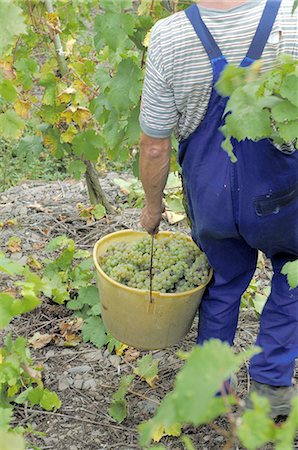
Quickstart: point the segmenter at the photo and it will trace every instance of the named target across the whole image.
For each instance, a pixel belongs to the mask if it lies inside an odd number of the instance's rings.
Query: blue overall
[[[295,359],[298,355],[298,289],[290,290],[285,276],[281,274],[281,268],[288,261],[298,258],[298,186],[297,182],[298,166],[298,150],[290,155],[281,152],[266,139],[255,142],[248,140],[238,142],[234,139],[233,146],[238,160],[234,165],[221,147],[223,136],[219,129],[223,124],[223,115],[227,100],[219,95],[214,86],[227,62],[203,21],[195,4],[185,11],[209,57],[213,71],[213,87],[206,114],[198,128],[187,139],[180,141],[178,159],[182,168],[183,180],[191,218],[193,239],[205,252],[214,271],[214,276],[200,305],[198,341],[199,345],[210,338],[217,338],[232,345],[236,330],[241,296],[248,286],[256,267],[258,248],[271,259],[274,272],[271,291],[260,319],[260,330],[256,344],[262,348],[262,352],[251,359],[250,376],[259,382],[275,386],[292,386]],[[280,0],[268,0],[253,40],[241,66],[247,66],[261,57],[280,5]]]

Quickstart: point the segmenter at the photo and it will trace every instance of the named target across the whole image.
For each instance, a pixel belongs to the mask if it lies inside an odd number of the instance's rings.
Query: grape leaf
[[[185,450],[195,450],[195,447],[194,447],[192,442],[190,438],[188,436],[184,435],[182,435],[181,438],[182,443],[184,444]]]
[[[8,110],[4,113],[0,114],[0,134],[4,138],[9,140],[12,139],[18,139],[21,135],[25,126],[25,124],[16,113],[16,112],[12,110]]]
[[[291,122],[277,124],[277,128],[280,136],[286,142],[291,142],[298,138],[298,126],[297,121],[292,120]]]
[[[8,428],[13,415],[13,410],[11,406],[8,407],[0,406],[0,430],[6,429]]]
[[[287,276],[287,279],[291,289],[297,288],[298,284],[298,258],[297,260],[288,262],[283,266],[281,272],[282,274]]]
[[[100,317],[98,316],[91,316],[86,319],[83,326],[82,331],[83,338],[84,342],[88,342],[89,341],[98,347],[99,347],[103,346],[106,342],[106,331],[103,323]]]
[[[5,79],[0,82],[0,96],[5,100],[9,102],[12,102],[16,100],[17,96],[18,93],[16,88],[12,81],[7,79]]]
[[[280,93],[283,97],[288,99],[293,105],[298,106],[297,84],[297,74],[291,73],[290,73],[283,80],[282,85],[281,83]]]
[[[96,204],[94,208],[92,214],[93,212],[94,217],[98,220],[102,219],[106,214],[106,208],[101,204]]]
[[[259,351],[258,349],[254,348],[242,353],[235,355],[229,345],[218,340],[214,339],[205,343],[203,346],[197,347],[192,351],[184,366],[177,376],[175,385],[174,396],[174,404],[179,422],[188,423],[199,425],[203,423],[207,423],[221,413],[222,403],[220,398],[215,398],[215,394],[220,391],[222,383],[231,376],[232,372],[238,369],[243,361]],[[200,398],[199,402],[196,400]]]
[[[158,360],[154,360],[152,356],[153,355],[147,355],[138,360],[137,364],[137,368],[134,369],[134,373],[139,376],[143,379],[145,379],[148,384],[152,387],[154,387],[156,380],[157,382],[158,376]]]
[[[0,434],[1,450],[25,450],[25,442],[22,435],[13,432],[3,431],[5,430],[0,430]],[[1,16],[1,11],[0,14]]]
[[[113,395],[112,399],[113,399],[112,403],[109,409],[109,415],[120,423],[126,418],[126,401],[125,397],[131,384],[134,379],[134,375],[126,375],[121,378],[120,385],[117,391]]]
[[[0,273],[1,271],[10,275],[20,275],[24,272],[24,268],[20,263],[13,261],[5,256],[4,253],[0,252]]]
[[[272,116],[275,121],[280,122],[289,121],[294,120],[298,118],[298,107],[293,105],[289,100],[284,100],[272,106],[271,111]]]
[[[294,441],[295,440],[295,436],[298,430],[298,398],[296,395],[292,401],[292,408],[287,420],[276,430],[276,441],[275,450],[292,450]]]
[[[68,167],[68,171],[72,174],[75,179],[80,180],[82,175],[86,172],[86,166],[82,161],[78,160],[75,160],[71,161]]]
[[[128,107],[132,102],[134,104],[138,102],[140,98],[142,86],[142,79],[143,75],[141,70],[135,62],[131,59],[127,59],[121,61],[118,67],[117,72],[115,76],[111,82],[111,87],[110,92],[106,95],[111,104],[116,110],[120,112],[128,108]]]
[[[27,135],[22,139],[20,140],[16,149],[16,153],[20,156],[21,156],[25,157],[26,161],[30,164],[36,161],[36,160],[42,151],[43,149],[42,141],[40,137],[38,136],[31,135]]]
[[[99,295],[98,290],[96,286],[86,286],[88,287],[83,287],[79,289],[78,296],[75,300],[72,300],[67,303],[67,307],[73,310],[78,310],[82,309],[85,305],[91,306],[91,307],[96,305],[99,304]]]
[[[241,423],[237,431],[238,436],[242,444],[249,450],[256,450],[266,443],[274,440],[275,434],[275,425],[273,420],[268,417],[268,413],[270,412],[270,405],[269,400],[263,397],[259,397],[255,392],[251,396],[253,406],[253,410],[246,410],[243,415]]]
[[[55,392],[52,392],[47,389],[44,389],[43,392],[40,402],[40,406],[47,411],[51,411],[53,410],[55,411],[61,407],[61,402],[58,396]]]
[[[19,7],[9,0],[1,0],[0,5],[0,55],[2,55],[5,48],[13,43],[15,39],[15,37],[23,33],[26,33],[26,27],[22,11]]]
[[[73,150],[76,156],[82,156],[92,161],[97,161],[99,154],[100,150],[103,146],[103,141],[102,137],[92,130],[88,130],[79,134],[73,139],[72,144]]]
[[[94,26],[95,33],[94,41],[95,45],[98,50],[104,45],[107,45],[110,49],[114,51],[118,51],[122,49],[132,47],[132,43],[127,37],[133,34],[135,22],[133,17],[129,14],[121,13],[115,14],[115,11],[108,11],[103,15],[97,15]],[[121,4],[119,1],[116,3]],[[117,30],[117,33],[114,31]]]
[[[16,61],[14,65],[17,70],[17,78],[18,80],[22,85],[25,90],[29,90],[32,87],[33,83],[33,77],[38,75],[38,65],[37,63],[34,59],[30,58],[21,58]]]

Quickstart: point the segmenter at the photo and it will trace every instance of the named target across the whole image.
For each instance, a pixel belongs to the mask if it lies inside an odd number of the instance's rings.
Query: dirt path
[[[178,349],[190,350],[195,343],[197,320],[191,330],[181,344],[167,350],[151,352],[159,361],[159,381],[156,389],[152,389],[144,383],[136,381],[132,388],[134,393],[128,395],[128,418],[120,425],[110,418],[107,412],[112,394],[117,389],[121,375],[131,372],[131,364],[116,355],[112,355],[105,349],[98,349],[91,345],[85,344],[69,348],[50,345],[40,350],[32,351],[34,361],[44,365],[44,380],[47,387],[57,391],[62,401],[62,408],[56,413],[49,413],[38,409],[18,407],[15,424],[22,425],[28,420],[34,428],[45,433],[42,437],[32,436],[32,442],[39,445],[41,449],[66,450],[88,450],[109,449],[128,450],[139,449],[138,440],[137,425],[146,419],[151,417],[158,403],[171,388],[175,375],[183,363],[175,356]],[[22,250],[11,255],[14,259],[25,263],[29,254],[40,261],[44,258],[43,247],[54,237],[64,233],[75,240],[77,247],[91,250],[94,243],[99,237],[111,232],[128,228],[138,228],[139,210],[128,208],[121,211],[110,219],[88,224],[79,216],[76,206],[79,202],[88,206],[88,198],[83,184],[71,181],[44,183],[37,182],[21,184],[0,195],[0,221],[13,218],[17,218],[17,226],[0,229],[0,249],[6,251],[7,238],[18,235],[22,241]],[[52,333],[56,331],[61,321],[71,315],[70,311],[45,299],[40,308],[14,321],[9,330],[14,336],[21,335],[30,338],[36,331]],[[244,308],[241,312],[235,346],[237,350],[245,349],[254,342],[258,327],[258,321],[253,310]],[[206,425],[195,429],[190,427],[186,431],[193,441],[196,449],[203,450],[215,450],[224,448],[224,438]],[[111,174],[103,180],[103,187],[109,198],[114,204],[120,199],[119,204],[126,200],[112,181],[114,175]],[[238,374],[238,392],[241,397],[245,396],[250,383],[245,365]],[[271,274],[266,263],[262,271],[258,270],[256,275],[264,285],[268,284]],[[177,439],[165,438],[163,443],[168,449],[175,450],[183,448]],[[163,223],[161,229],[176,229],[186,227],[182,224],[171,228],[167,223]],[[226,427],[224,418],[218,421]]]

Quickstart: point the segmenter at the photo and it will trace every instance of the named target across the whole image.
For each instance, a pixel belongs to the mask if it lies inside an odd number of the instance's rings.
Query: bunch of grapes
[[[163,239],[157,239],[154,241],[152,275],[152,290],[164,293],[172,293],[188,291],[207,282],[210,268],[206,256],[184,235],[178,233]],[[99,262],[103,271],[112,279],[126,286],[143,290],[149,290],[150,283],[151,239],[147,237],[135,242],[121,242],[110,246],[104,255],[100,258]]]

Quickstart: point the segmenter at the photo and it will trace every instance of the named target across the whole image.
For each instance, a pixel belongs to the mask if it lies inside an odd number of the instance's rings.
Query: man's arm
[[[158,232],[158,228],[162,217],[163,207],[163,193],[168,177],[170,163],[171,143],[171,138],[152,138],[145,134],[142,134],[140,144],[140,154],[139,169],[140,177],[145,193],[146,201],[146,205],[142,212],[141,219],[141,224],[149,234],[154,234]]]

